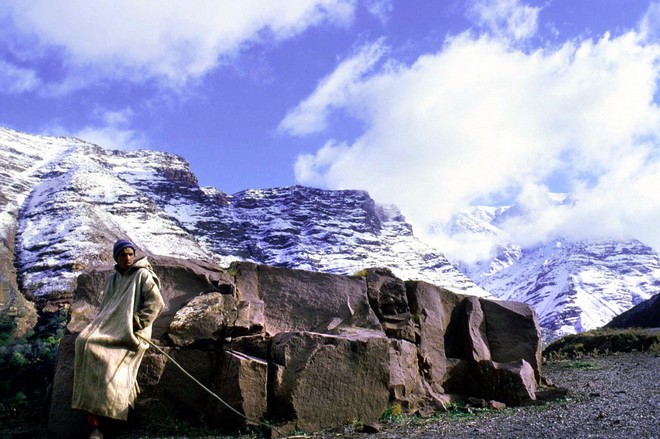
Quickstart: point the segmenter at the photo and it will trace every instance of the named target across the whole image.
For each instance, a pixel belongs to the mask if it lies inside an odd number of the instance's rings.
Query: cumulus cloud
[[[141,132],[127,128],[123,128],[116,126],[109,125],[107,126],[88,126],[74,133],[73,136],[106,148],[110,149],[129,150],[144,149],[148,148],[146,137]]]
[[[22,39],[21,47],[30,49],[15,56],[25,57],[27,53],[34,53],[36,58],[29,60],[36,66],[41,66],[43,76],[50,75],[43,55],[60,57],[66,66],[65,79],[50,84],[52,89],[59,84],[64,92],[104,79],[119,79],[140,82],[154,79],[168,86],[182,85],[191,79],[200,77],[240,51],[246,44],[261,40],[279,41],[296,35],[308,28],[323,23],[345,24],[352,20],[356,0],[275,0],[271,1],[245,0],[238,2],[231,0],[197,0],[193,8],[190,3],[173,0],[102,0],[75,2],[65,0],[31,1],[11,0],[0,6],[0,21],[13,29],[2,34]]]
[[[636,237],[660,249],[660,234],[656,231],[660,210],[656,193],[660,183],[660,111],[654,99],[658,91],[660,46],[644,39],[640,32],[633,31],[614,37],[607,34],[596,40],[569,41],[557,48],[544,48],[528,52],[512,46],[511,39],[496,32],[477,36],[465,34],[450,38],[439,52],[423,55],[409,67],[382,58],[376,67],[344,74],[347,65],[365,65],[363,51],[340,64],[307,99],[290,111],[282,124],[298,135],[325,127],[333,110],[359,116],[367,128],[357,139],[330,139],[316,153],[300,155],[294,168],[299,183],[336,188],[367,188],[377,201],[398,204],[420,234],[435,242],[448,254],[466,247],[469,237],[463,236],[459,239],[439,233],[437,223],[449,223],[454,214],[479,204],[517,203],[520,217],[504,225],[509,239],[529,245],[552,236],[591,237]],[[577,203],[567,205],[546,202],[547,192],[558,190],[571,192]],[[488,252],[501,235],[479,243],[480,253]],[[518,7],[517,2],[505,1],[496,3]],[[376,51],[381,58],[386,49]]]

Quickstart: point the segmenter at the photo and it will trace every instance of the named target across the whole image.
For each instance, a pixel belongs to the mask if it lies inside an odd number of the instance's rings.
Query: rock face
[[[297,427],[307,431],[316,431],[349,423],[356,419],[371,422],[378,419],[387,406],[389,394],[389,370],[388,339],[378,332],[365,330],[341,336],[304,332],[280,333],[274,337],[272,346],[273,382],[273,405],[275,418],[294,419]]]
[[[531,307],[520,303],[498,302],[461,295],[425,282],[400,280],[385,268],[364,269],[360,276],[343,276],[246,263],[234,263],[227,271],[208,263],[153,257],[152,264],[162,283],[166,309],[156,321],[154,340],[198,380],[250,420],[238,416],[188,378],[158,351],[151,349],[145,357],[138,379],[142,392],[136,404],[134,422],[147,423],[152,419],[168,416],[198,423],[201,415],[209,424],[229,428],[265,418],[282,430],[297,428],[310,432],[358,421],[369,423],[376,421],[389,404],[397,404],[409,412],[427,413],[443,407],[453,395],[473,396],[515,405],[535,398],[535,387],[541,375],[539,326]],[[106,268],[80,275],[72,302],[71,318],[58,362],[51,407],[50,428],[57,436],[68,437],[81,431],[80,414],[69,409],[73,352],[71,348],[78,332],[95,316]]]

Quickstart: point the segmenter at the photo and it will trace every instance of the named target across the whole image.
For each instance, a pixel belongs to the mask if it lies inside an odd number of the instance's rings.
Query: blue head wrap
[[[121,251],[127,248],[132,248],[135,252],[135,247],[130,241],[122,239],[118,239],[115,243],[113,247],[113,259],[116,261]]]

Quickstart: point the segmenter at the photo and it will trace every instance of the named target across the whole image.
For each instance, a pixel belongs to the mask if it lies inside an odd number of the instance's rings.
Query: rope
[[[282,436],[288,437],[290,439],[310,437],[305,435],[293,436],[288,436],[269,423],[255,419],[253,419],[240,412],[226,402],[220,397],[199,381],[187,371],[175,360],[167,353],[157,345],[150,340],[138,334],[135,334],[141,339],[145,341],[160,352],[188,377],[212,396],[233,412],[246,420],[263,426],[273,430]]]

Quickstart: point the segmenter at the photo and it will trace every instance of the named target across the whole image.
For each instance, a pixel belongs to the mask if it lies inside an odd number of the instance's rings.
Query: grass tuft
[[[561,367],[567,369],[591,370],[597,370],[601,368],[594,361],[583,359],[578,360],[568,361],[562,364]]]

